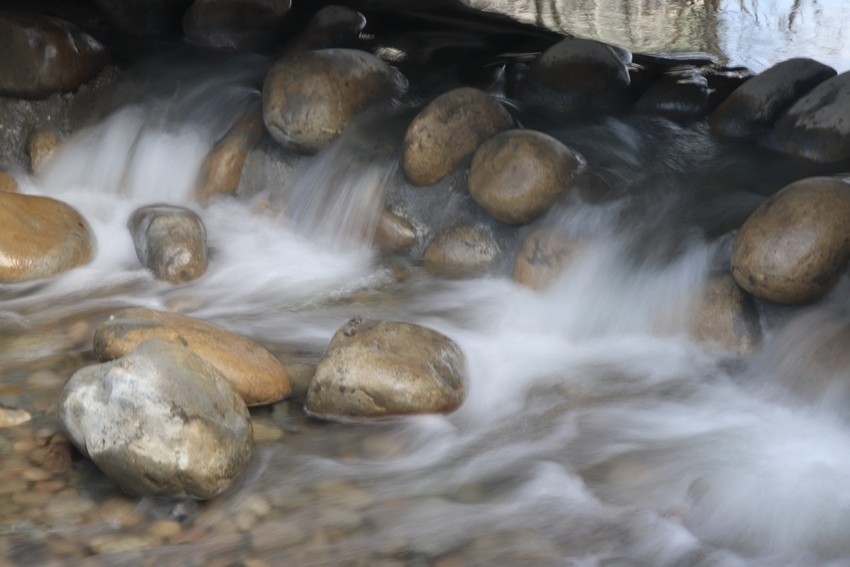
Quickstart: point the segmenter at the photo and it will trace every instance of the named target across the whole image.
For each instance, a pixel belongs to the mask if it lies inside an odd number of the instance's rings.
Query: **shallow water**
[[[0,556],[14,564],[179,565],[360,565],[775,566],[850,565],[850,432],[843,406],[820,402],[847,374],[787,362],[820,358],[820,348],[848,327],[840,311],[848,282],[844,281],[822,307],[788,323],[774,313],[763,350],[749,360],[688,337],[692,300],[724,256],[724,232],[779,186],[810,173],[799,164],[768,168],[773,153],[711,141],[703,129],[638,117],[609,117],[558,125],[515,108],[524,123],[546,129],[580,150],[596,168],[586,194],[605,188],[609,197],[597,203],[577,197],[552,211],[547,221],[589,243],[547,292],[536,293],[511,282],[509,261],[484,278],[448,282],[426,275],[415,262],[401,263],[407,277],[397,278],[398,258],[380,258],[369,245],[382,206],[410,199],[429,231],[469,203],[456,178],[433,191],[405,186],[387,139],[368,146],[370,125],[347,135],[314,158],[293,158],[282,165],[290,174],[276,177],[266,147],[250,159],[259,172],[239,199],[219,199],[203,210],[190,202],[194,177],[213,141],[258,100],[256,81],[266,62],[237,60],[242,76],[225,67],[168,89],[159,85],[68,141],[42,176],[20,179],[24,192],[64,199],[84,213],[98,239],[93,263],[48,281],[4,286],[0,291],[0,368],[5,374],[0,404],[27,409],[35,419],[24,426],[0,430],[0,484],[12,488],[0,494]],[[305,417],[297,401],[252,410],[259,442],[257,459],[226,495],[210,503],[126,499],[90,464],[77,458],[71,470],[41,479],[28,463],[31,453],[56,430],[55,404],[63,383],[75,369],[91,363],[90,332],[111,310],[130,305],[177,310],[224,326],[263,343],[286,362],[315,362],[336,330],[352,315],[418,322],[454,338],[468,357],[468,401],[453,415],[414,417],[374,424],[327,424]],[[193,207],[206,225],[212,256],[204,278],[180,287],[156,281],[139,266],[125,224],[133,209],[155,201]],[[823,375],[820,390],[800,396],[794,384],[816,371]],[[509,237],[500,235],[509,257]]]

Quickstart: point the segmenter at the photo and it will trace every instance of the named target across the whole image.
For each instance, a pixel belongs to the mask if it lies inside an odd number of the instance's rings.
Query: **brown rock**
[[[33,173],[39,174],[51,159],[59,147],[61,140],[57,131],[50,127],[41,127],[33,131],[28,140],[27,148],[30,161],[30,168]]]
[[[0,192],[18,193],[18,185],[16,180],[11,175],[4,171],[0,170]]]
[[[499,254],[499,247],[490,234],[484,230],[470,225],[461,225],[443,231],[435,236],[426,248],[424,255],[424,266],[430,271],[436,274],[449,277],[469,277],[481,274],[492,264]]]
[[[470,193],[475,201],[496,219],[509,224],[521,224],[529,222],[545,213],[568,186],[571,179],[579,172],[583,165],[582,158],[554,138],[539,132],[527,130],[508,130],[494,136],[482,144],[475,153],[470,170],[468,185]]]
[[[406,323],[373,321],[352,319],[336,333],[319,365],[307,396],[305,410],[310,414],[326,418],[339,419],[425,413],[449,413],[460,406],[465,396],[465,358],[457,345],[442,334],[427,328]]]
[[[381,213],[374,238],[374,245],[382,252],[396,252],[407,248],[413,245],[416,241],[416,231],[412,224],[402,217],[385,210]]]
[[[31,12],[0,11],[0,35],[3,47],[3,56],[0,60],[0,95],[24,98],[45,98],[53,93],[73,91],[82,83],[93,77],[105,66],[109,59],[102,45],[70,23],[44,15]]]
[[[756,352],[761,342],[761,329],[754,303],[751,297],[741,289],[730,274],[712,277],[705,285],[700,295],[694,302],[690,319],[690,331],[696,339],[715,343],[740,355],[748,355]]]
[[[410,182],[418,186],[432,185],[462,165],[476,150],[480,144],[497,133],[510,128],[513,123],[512,118],[498,101],[483,91],[467,87],[461,87],[440,95],[421,110],[408,127],[404,138],[402,164],[404,172]]]
[[[138,258],[142,264],[151,270],[157,278],[174,283],[184,283],[200,278],[206,272],[207,264],[206,232],[202,221],[193,211],[180,207],[165,205],[152,205],[139,208],[132,214],[128,222],[128,227],[131,232]]]
[[[0,428],[14,427],[24,423],[29,422],[32,418],[31,414],[25,410],[21,409],[0,407]]]
[[[225,136],[216,143],[202,165],[194,191],[196,200],[202,204],[207,204],[214,196],[234,194],[240,184],[242,172],[248,153],[261,139],[263,132],[262,113],[253,110],[241,118],[228,132]]]
[[[183,29],[186,36],[190,41],[206,47],[226,49],[245,49],[266,47],[274,43],[278,36],[285,17],[291,8],[291,0],[196,0],[183,15]]]
[[[369,107],[387,103],[406,89],[406,79],[370,53],[347,49],[325,49],[317,51],[295,53],[277,62],[268,72],[263,87],[263,120],[270,134],[284,148],[307,153],[317,152],[342,133],[356,115]]]
[[[582,241],[571,241],[566,235],[549,228],[542,227],[530,232],[524,239],[514,265],[513,279],[518,283],[539,291],[547,288],[568,264],[579,254],[583,251],[586,244]]]
[[[731,259],[731,269],[736,282],[743,288],[756,296],[780,303],[800,303],[818,299],[830,290],[850,258],[850,184],[837,178],[815,177],[798,181],[782,189],[759,207],[746,221],[736,236]]]
[[[182,344],[217,368],[249,406],[268,404],[284,399],[291,390],[290,381],[284,368],[275,357],[260,345],[215,325],[182,315],[140,308],[130,308],[115,313],[94,332],[94,353],[100,361],[111,360],[125,355],[147,340],[158,338]]]
[[[52,276],[89,262],[93,256],[94,250],[93,236],[86,222],[75,209],[64,203],[50,198],[9,193],[0,193],[0,283],[18,282]]]

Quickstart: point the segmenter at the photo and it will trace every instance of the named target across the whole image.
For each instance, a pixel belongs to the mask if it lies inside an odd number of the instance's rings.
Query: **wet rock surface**
[[[140,262],[154,273],[155,277],[173,283],[185,283],[200,278],[207,271],[208,261],[205,227],[199,216],[191,210],[180,207],[161,205],[151,205],[135,210],[128,221],[128,227],[132,235],[137,255]]]
[[[482,274],[498,257],[500,250],[498,245],[489,232],[479,227],[468,225],[463,225],[447,229],[435,235],[426,248],[424,254],[424,266],[431,272],[438,275],[457,278],[470,277]]]
[[[693,336],[699,340],[715,343],[726,349],[741,355],[750,355],[758,351],[761,344],[762,333],[757,311],[751,297],[741,289],[729,273],[713,277],[707,281],[700,297],[694,302],[691,329]]]
[[[579,256],[586,245],[584,241],[570,238],[566,235],[552,228],[540,227],[527,234],[524,238],[514,263],[513,278],[516,282],[538,291],[545,290],[571,262]]]
[[[202,204],[206,204],[215,197],[235,194],[240,184],[243,169],[249,153],[259,142],[264,132],[261,112],[251,111],[237,121],[237,122],[214,146],[203,162],[194,190],[196,200]]]

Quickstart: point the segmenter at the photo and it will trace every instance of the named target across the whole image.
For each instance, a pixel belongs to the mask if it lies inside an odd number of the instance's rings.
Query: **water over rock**
[[[583,240],[577,240],[571,239],[560,231],[547,227],[540,227],[527,234],[524,238],[514,264],[513,279],[518,283],[538,291],[546,289],[568,264],[583,251],[587,243]]]
[[[196,200],[201,204],[205,204],[215,197],[221,195],[229,195],[235,193],[240,184],[242,173],[248,154],[260,140],[264,131],[261,112],[251,111],[242,117],[215,145],[203,162],[194,191]]]
[[[754,295],[776,302],[790,304],[808,302],[819,298],[831,289],[850,258],[850,183],[837,178],[815,177],[795,182],[785,187],[760,206],[745,222],[736,236],[732,252],[731,263],[732,274],[739,285]]]
[[[44,15],[26,12],[0,11],[0,35],[3,39],[4,52],[0,62],[0,95],[27,98],[44,98],[54,93],[73,91],[82,83],[95,76],[110,61],[105,49],[99,42],[70,23]]]
[[[167,205],[151,205],[136,209],[128,221],[128,227],[132,235],[137,255],[141,263],[153,272],[157,278],[174,283],[185,283],[199,278],[206,272],[207,264],[206,232],[203,223],[198,215],[189,209]]]
[[[513,125],[513,120],[504,108],[497,100],[481,90],[469,87],[461,87],[440,95],[423,108],[410,124],[404,136],[402,164],[405,175],[410,182],[418,186],[432,185],[459,167],[470,158],[483,141]]]
[[[225,49],[241,49],[262,48],[275,42],[291,5],[291,0],[195,0],[183,15],[183,27],[186,37],[191,41],[201,46]]]
[[[650,85],[634,106],[637,111],[646,112],[667,117],[674,120],[687,121],[701,118],[708,114],[709,110],[711,89],[707,78],[695,67],[676,67],[667,71]]]
[[[94,254],[94,237],[87,223],[75,209],[64,203],[51,198],[6,192],[0,192],[0,283],[19,282],[52,276],[89,262]]]
[[[285,149],[308,153],[317,152],[342,133],[358,113],[372,106],[389,104],[392,99],[406,90],[406,81],[399,73],[371,54],[356,50],[335,48],[291,54],[275,63],[267,74],[263,87],[263,120],[270,134]]]
[[[823,82],[794,104],[776,124],[776,137],[781,147],[789,153],[821,163],[828,163],[850,159],[850,70]]]
[[[478,204],[499,221],[510,224],[521,224],[529,222],[544,214],[568,186],[570,181],[583,167],[583,159],[556,139],[543,133],[529,130],[508,130],[495,135],[480,146],[473,157],[468,183],[470,194]]]
[[[382,212],[377,224],[376,231],[374,238],[374,244],[377,249],[383,252],[395,252],[403,250],[413,245],[416,241],[416,231],[412,224],[404,218],[386,210]]]
[[[244,403],[217,369],[181,345],[166,341],[154,340],[143,344],[119,360],[83,368],[75,373],[65,386],[59,406],[59,418],[74,445],[127,493],[139,496],[187,497],[206,499],[220,494],[247,465],[253,454],[252,430],[250,416]]]
[[[444,413],[454,411],[463,403],[466,389],[465,357],[460,349],[451,339],[431,329],[407,323],[364,320],[357,318],[350,321],[336,332],[319,364],[307,395],[305,408],[310,414],[331,419],[344,419],[428,413]]]
[[[34,130],[31,134],[27,142],[27,152],[30,159],[30,169],[35,174],[41,173],[55,154],[59,147],[61,142],[61,138],[58,132],[54,128],[47,126],[42,126]]]
[[[712,113],[709,119],[709,125],[713,133],[726,136],[737,137],[749,136],[769,130],[784,111],[801,97],[824,81],[836,75],[836,71],[830,67],[808,58],[794,58],[779,63],[748,80],[729,95]]]
[[[498,257],[500,249],[490,232],[482,228],[470,225],[459,225],[445,230],[434,236],[427,246],[424,253],[424,266],[431,272],[438,275],[456,278],[471,277],[482,274]]]
[[[692,305],[692,315],[690,319],[690,332],[698,340],[716,343],[726,349],[741,355],[749,355],[757,351],[761,343],[761,327],[752,297],[743,291],[729,273],[709,278],[699,295]]]
[[[18,185],[16,180],[13,176],[8,173],[4,171],[0,170],[0,192],[7,192],[14,193],[18,192]]]
[[[308,23],[305,29],[286,46],[289,51],[306,51],[333,48],[347,48],[354,47],[366,23],[366,19],[363,14],[350,7],[338,5],[329,5],[320,9]]]

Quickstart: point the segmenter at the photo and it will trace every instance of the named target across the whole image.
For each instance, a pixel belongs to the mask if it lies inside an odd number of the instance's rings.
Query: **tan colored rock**
[[[481,90],[468,87],[461,87],[442,94],[425,106],[413,120],[406,131],[403,144],[402,168],[408,180],[416,186],[432,185],[462,165],[468,160],[483,142],[497,133],[512,127],[513,121],[510,115],[497,100]]]
[[[585,249],[585,241],[572,241],[564,234],[550,228],[542,227],[529,233],[524,239],[514,264],[513,278],[517,283],[539,291],[546,289],[569,263]]]
[[[18,193],[18,185],[16,180],[11,175],[4,171],[0,170],[0,192]]]
[[[752,298],[738,286],[731,274],[726,274],[708,279],[700,294],[692,304],[690,322],[690,332],[698,340],[716,343],[728,350],[741,355],[748,355],[757,351],[761,343],[761,327]]]
[[[240,184],[242,172],[248,153],[261,139],[263,132],[262,113],[253,110],[241,118],[215,145],[205,159],[202,165],[194,191],[196,200],[201,204],[206,204],[213,198],[220,195],[231,195],[235,193]]]
[[[358,318],[350,321],[334,335],[312,381],[304,409],[312,415],[333,419],[344,419],[426,413],[442,413],[454,411],[463,403],[466,387],[465,357],[459,347],[447,337],[431,329],[406,323],[362,320]]]
[[[413,245],[416,241],[416,231],[412,224],[402,217],[385,210],[381,214],[379,218],[374,239],[374,244],[380,251],[385,253],[401,251]]]
[[[731,258],[731,269],[736,282],[747,291],[759,297],[780,303],[792,304],[808,302],[820,298],[831,289],[850,258],[850,184],[837,178],[816,177],[800,180],[785,187],[760,206],[745,222],[736,236]]]
[[[407,82],[399,73],[371,54],[356,50],[337,48],[295,53],[280,60],[267,72],[263,87],[263,120],[271,136],[284,148],[307,153],[317,152],[343,132],[358,113],[370,107],[389,103],[392,98],[406,91]]]
[[[468,184],[470,194],[479,205],[499,221],[510,224],[521,224],[529,222],[544,214],[554,203],[560,194],[567,189],[571,180],[583,167],[583,159],[556,139],[540,132],[519,129],[501,132],[483,143],[473,155]]]
[[[32,418],[31,414],[25,410],[21,409],[9,408],[0,407],[0,428],[14,427],[30,421]]]
[[[201,277],[206,272],[208,264],[206,242],[206,230],[199,216],[189,209],[167,205],[151,205],[137,209],[131,216],[128,223],[138,257],[141,263],[153,272],[156,278],[178,284],[192,281]]]
[[[478,227],[467,225],[461,225],[443,231],[435,236],[428,245],[424,254],[424,266],[430,271],[438,275],[449,277],[471,277],[483,273],[498,257],[500,250],[498,245],[489,232]]]
[[[182,344],[217,368],[249,406],[268,404],[284,399],[289,395],[291,388],[288,375],[279,360],[259,344],[210,323],[182,315],[140,308],[130,308],[115,313],[94,332],[94,352],[99,360],[106,361],[124,356],[145,341],[157,338]]]
[[[34,130],[28,139],[27,148],[30,161],[30,165],[31,171],[35,174],[39,174],[54,156],[60,145],[61,139],[57,131],[49,126],[44,126]]]
[[[50,198],[9,193],[0,193],[0,283],[19,282],[52,276],[89,262],[94,254],[93,236],[87,223],[77,211],[65,203]]]

